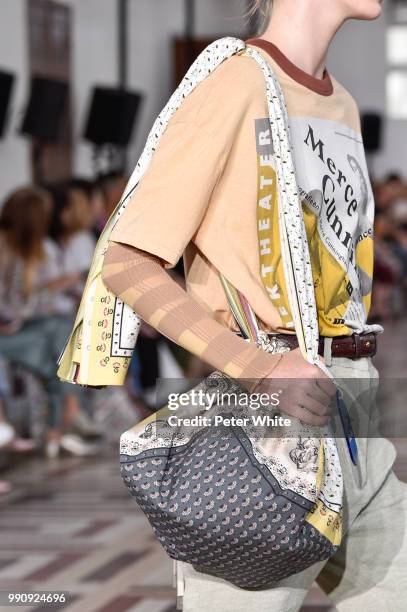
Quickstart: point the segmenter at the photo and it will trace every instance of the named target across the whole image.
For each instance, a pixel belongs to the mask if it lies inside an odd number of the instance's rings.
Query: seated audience
[[[106,220],[105,209],[105,203],[104,194],[101,187],[97,181],[81,178],[74,178],[69,183],[70,187],[79,191],[87,198],[91,210],[92,220],[91,230],[97,240],[98,239],[103,229]]]
[[[60,276],[79,277],[78,281],[72,284],[56,296],[53,303],[54,313],[74,317],[82,294],[87,274],[91,264],[96,244],[96,240],[91,230],[93,222],[93,214],[90,201],[83,190],[65,183],[49,188],[53,198],[53,204],[49,234],[54,243],[59,247],[59,272]]]
[[[49,403],[46,451],[50,457],[56,456],[61,446],[76,454],[84,454],[95,450],[70,434],[63,435],[63,427],[74,423],[74,415],[79,411],[78,400],[71,386],[61,383],[56,375],[57,360],[71,329],[72,319],[56,315],[54,302],[58,293],[76,285],[82,280],[82,273],[62,274],[58,259],[58,249],[47,236],[52,200],[46,191],[36,188],[22,188],[13,193],[6,201],[0,214],[0,355],[9,362],[21,365],[36,375],[43,383],[47,392]]]

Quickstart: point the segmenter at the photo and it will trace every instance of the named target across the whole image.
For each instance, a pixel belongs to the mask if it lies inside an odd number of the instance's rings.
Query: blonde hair
[[[258,30],[259,30],[258,34],[262,33],[267,26],[269,22],[271,14],[272,2],[274,0],[251,0],[251,1],[248,13],[249,18],[257,17]]]

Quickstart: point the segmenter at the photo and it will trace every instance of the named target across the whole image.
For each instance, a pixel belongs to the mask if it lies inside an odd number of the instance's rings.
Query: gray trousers
[[[253,591],[241,589],[225,581],[197,571],[189,564],[177,564],[181,575],[178,580],[182,592],[183,612],[295,612],[299,610],[312,584],[315,580],[329,596],[336,610],[343,612],[401,612],[406,609],[407,589],[407,485],[398,480],[392,470],[396,453],[393,445],[382,437],[358,438],[359,466],[355,467],[350,461],[345,439],[338,437],[337,442],[343,473],[345,489],[344,510],[344,526],[345,536],[338,553],[327,562],[318,563],[304,571],[294,575],[271,588]],[[359,398],[361,419],[366,415],[367,423],[377,387],[378,375],[370,359],[351,360],[340,358],[332,359],[330,367],[336,380],[348,397]]]
[[[65,395],[76,391],[76,387],[61,382],[57,376],[57,360],[72,328],[72,321],[64,317],[54,316],[49,316],[26,321],[18,332],[12,335],[0,335],[0,355],[9,362],[13,364],[18,364],[30,371],[41,380],[47,393],[49,405],[48,414],[48,426],[53,427],[59,427],[61,423],[63,400]]]

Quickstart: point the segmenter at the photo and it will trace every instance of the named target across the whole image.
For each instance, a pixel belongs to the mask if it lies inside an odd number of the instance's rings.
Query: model
[[[338,29],[349,19],[375,20],[381,13],[380,0],[277,0],[257,3],[268,17],[261,38],[247,40],[247,46],[259,50],[278,78],[286,102],[313,277],[319,332],[319,351],[327,371],[305,360],[295,333],[295,315],[287,291],[279,229],[279,212],[269,115],[263,74],[252,58],[238,53],[225,61],[193,91],[174,114],[133,197],[112,232],[102,271],[104,284],[155,329],[233,379],[239,379],[251,391],[272,393],[284,388],[283,413],[322,428],[330,422],[337,388],[330,375],[354,396],[361,395],[371,403],[378,376],[372,362],[380,327],[367,325],[372,286],[374,204],[363,150],[358,109],[350,94],[326,71],[325,62],[330,43]],[[183,609],[187,612],[269,610],[285,612],[298,610],[315,579],[330,596],[338,610],[402,610],[407,587],[404,574],[407,557],[405,530],[407,487],[398,481],[392,470],[395,454],[392,444],[380,438],[358,438],[358,459],[349,455],[349,436],[337,438],[345,491],[343,526],[345,537],[337,553],[328,561],[320,562],[269,587],[249,591],[185,563]],[[221,278],[225,278],[247,301],[264,331],[287,350],[278,354],[260,350],[258,344],[245,341],[238,333]],[[167,272],[184,255],[188,291],[181,288]]]

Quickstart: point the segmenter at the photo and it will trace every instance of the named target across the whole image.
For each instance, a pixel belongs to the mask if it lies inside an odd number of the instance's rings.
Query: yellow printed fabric
[[[89,285],[86,292],[87,298],[84,308],[83,318],[76,325],[61,360],[58,375],[63,380],[87,386],[94,386],[123,385],[125,380],[139,326],[139,322],[129,309],[123,314],[124,305],[110,292],[106,289],[99,273]]]
[[[319,495],[315,505],[308,513],[305,520],[314,527],[321,533],[335,546],[340,546],[342,538],[342,506],[338,512],[326,505]],[[325,470],[329,470],[329,466],[325,463],[325,454],[323,441],[321,438],[320,442],[317,478],[317,489],[320,494],[324,475],[325,475]]]

